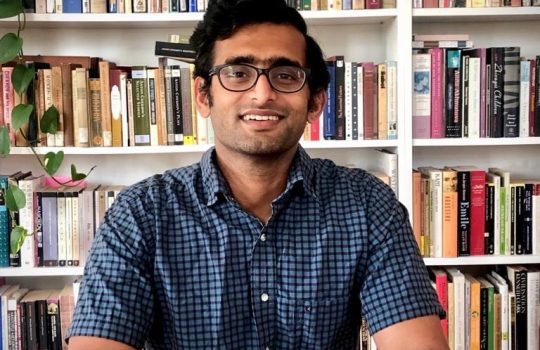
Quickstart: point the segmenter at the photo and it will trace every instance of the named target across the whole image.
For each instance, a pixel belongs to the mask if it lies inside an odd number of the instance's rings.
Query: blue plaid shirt
[[[225,181],[215,163],[214,150],[209,150],[198,164],[169,171],[142,181],[121,193],[108,211],[96,237],[88,263],[69,336],[80,335],[104,337],[140,348],[145,344],[150,349],[355,349],[361,312],[367,318],[371,334],[400,321],[426,315],[439,314],[441,310],[413,237],[406,210],[396,199],[390,188],[363,170],[339,167],[328,160],[313,159],[300,147],[291,167],[285,191],[272,202],[272,215],[266,225],[245,211],[235,202]]]

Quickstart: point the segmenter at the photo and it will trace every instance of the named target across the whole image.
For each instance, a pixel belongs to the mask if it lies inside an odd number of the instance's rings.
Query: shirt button
[[[260,239],[262,242],[265,242],[267,238],[266,234],[262,233],[264,234],[261,234]]]
[[[269,295],[266,293],[262,293],[260,297],[261,301],[263,302],[267,302],[269,299]]]

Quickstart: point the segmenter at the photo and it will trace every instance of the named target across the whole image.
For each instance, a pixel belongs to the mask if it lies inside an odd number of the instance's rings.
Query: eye
[[[230,80],[245,80],[250,79],[253,74],[252,70],[248,67],[239,65],[237,66],[231,66],[225,67],[222,71],[222,77],[224,77]]]
[[[297,67],[290,67],[284,66],[286,67],[277,67],[273,69],[271,74],[273,79],[276,79],[281,82],[295,82],[302,79],[302,71]]]

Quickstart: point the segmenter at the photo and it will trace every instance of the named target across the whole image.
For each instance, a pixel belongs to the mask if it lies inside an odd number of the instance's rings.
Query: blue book
[[[7,176],[0,175],[0,267],[9,267],[9,231],[10,227],[9,220],[9,213],[7,209],[5,195],[7,190],[8,184],[8,180]]]
[[[62,0],[63,12],[64,13],[82,13],[82,1],[80,0]]]
[[[189,12],[198,12],[197,7],[197,0],[189,0]]]
[[[326,106],[323,112],[323,121],[324,139],[330,140],[335,139],[336,126],[335,115],[335,61],[327,61],[327,67],[330,78],[328,86],[327,93],[328,97]]]

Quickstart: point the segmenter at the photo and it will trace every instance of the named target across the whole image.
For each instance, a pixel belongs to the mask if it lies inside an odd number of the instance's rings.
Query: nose
[[[275,100],[277,92],[271,87],[267,74],[263,73],[258,76],[258,77],[253,88],[249,91],[252,99],[263,103],[270,100]]]

